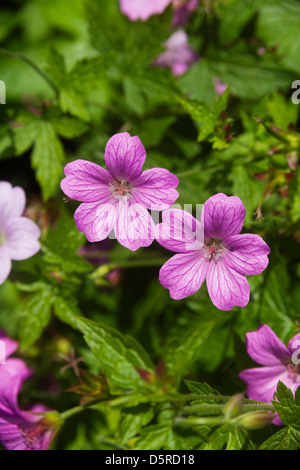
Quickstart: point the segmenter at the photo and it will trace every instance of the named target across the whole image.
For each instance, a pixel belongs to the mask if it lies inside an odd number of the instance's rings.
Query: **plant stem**
[[[72,408],[64,412],[60,415],[63,420],[65,420],[74,415],[84,410],[84,407],[80,406],[79,406]]]
[[[38,73],[48,84],[53,90],[57,96],[58,90],[56,86],[44,72],[30,59],[24,55],[20,53],[14,53],[2,48],[0,48],[0,54],[1,54],[8,57],[15,58],[19,59],[26,63]]]

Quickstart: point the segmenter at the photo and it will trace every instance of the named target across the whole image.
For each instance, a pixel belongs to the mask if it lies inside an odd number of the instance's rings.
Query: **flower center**
[[[129,194],[132,188],[131,185],[128,181],[124,180],[120,181],[122,182],[116,182],[116,184],[109,183],[110,186],[114,189],[113,194],[115,197],[126,196]]]
[[[208,242],[205,245],[205,254],[204,256],[208,262],[214,261],[215,262],[222,260],[223,256],[224,247],[222,244],[222,240],[215,238],[210,238]]]
[[[6,240],[6,237],[4,232],[0,230],[0,246],[4,244]]]
[[[20,426],[19,427],[18,429],[23,438],[25,445],[32,448],[36,443],[39,439],[41,439],[43,435],[46,431],[46,429],[42,427],[35,424],[31,424],[29,423],[28,425],[24,425]]]
[[[294,382],[299,383],[300,383],[300,363],[298,364],[291,363],[287,365],[289,373],[290,378],[292,378]]]

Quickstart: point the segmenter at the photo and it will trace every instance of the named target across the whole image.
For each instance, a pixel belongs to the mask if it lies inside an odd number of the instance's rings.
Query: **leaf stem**
[[[19,59],[26,63],[40,75],[48,84],[53,90],[57,96],[58,90],[56,86],[44,72],[30,59],[24,55],[20,53],[18,53],[12,52],[2,48],[0,48],[0,54],[1,54],[8,57],[15,58]]]

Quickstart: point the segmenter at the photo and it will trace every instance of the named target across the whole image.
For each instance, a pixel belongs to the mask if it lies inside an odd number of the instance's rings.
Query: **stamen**
[[[19,431],[23,438],[24,442],[27,446],[32,448],[36,443],[42,436],[46,430],[46,429],[40,426],[28,423],[30,424],[27,425],[19,426]]]
[[[129,181],[123,180],[118,184],[120,185],[115,185],[111,183],[108,184],[114,189],[113,195],[118,197],[119,196],[123,196],[128,194],[126,193],[130,193],[131,189]]]
[[[221,240],[217,239],[210,239],[206,245],[205,244],[206,251],[205,258],[206,258],[208,262],[214,261],[215,262],[221,261],[223,257],[222,255],[223,251],[223,247],[221,243]]]

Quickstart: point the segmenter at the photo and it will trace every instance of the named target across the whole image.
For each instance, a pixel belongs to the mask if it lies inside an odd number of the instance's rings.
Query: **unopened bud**
[[[244,395],[243,393],[241,394],[237,394],[232,397],[223,408],[223,412],[226,418],[232,418],[238,416],[241,412],[243,407],[244,401]]]
[[[38,422],[39,426],[49,429],[54,428],[60,427],[63,423],[63,421],[60,415],[57,411],[48,411],[50,412],[41,413],[42,417]]]
[[[249,430],[254,430],[262,428],[266,426],[272,422],[274,418],[274,413],[266,411],[261,410],[248,413],[242,416],[241,420],[239,420],[239,424]]]

